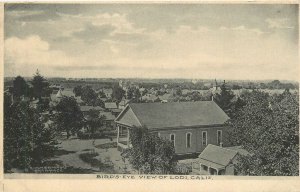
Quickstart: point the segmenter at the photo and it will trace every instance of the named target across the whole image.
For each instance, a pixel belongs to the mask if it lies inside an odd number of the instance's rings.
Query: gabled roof
[[[172,128],[188,127],[197,126],[221,125],[225,123],[229,118],[225,113],[215,102],[211,101],[200,101],[198,102],[184,102],[162,103],[132,103],[127,106],[116,119],[116,122],[123,123],[123,116],[125,116],[125,113],[131,113],[126,115],[131,115],[133,120],[137,119],[138,122],[143,126],[145,126],[149,129]],[[126,123],[130,125],[135,123],[137,121],[129,122],[127,117]],[[130,107],[130,110],[126,109]]]
[[[110,103],[105,103],[105,108],[108,109],[114,109],[118,108],[116,103],[114,102],[108,102]]]
[[[62,98],[63,96],[61,88],[57,93],[56,96],[58,98]]]
[[[237,154],[238,153],[237,151],[221,147],[215,145],[209,144],[202,152],[199,156],[200,162],[202,158],[202,161],[203,159],[205,163],[208,162],[213,164],[217,164],[221,166],[227,166],[230,162]]]

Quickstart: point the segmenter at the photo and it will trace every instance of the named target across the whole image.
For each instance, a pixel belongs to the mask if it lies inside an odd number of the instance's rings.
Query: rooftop
[[[170,127],[175,128],[197,126],[216,125],[220,125],[225,123],[229,118],[225,113],[215,102],[211,101],[199,101],[197,102],[182,102],[160,103],[131,103],[126,107],[131,109],[129,110],[125,108],[121,113],[116,120],[121,123],[126,120],[125,124],[129,124],[134,125],[139,124],[146,127],[150,129],[168,128]],[[128,118],[124,115],[136,116]],[[138,122],[131,122],[134,120],[138,120]]]
[[[114,109],[118,108],[116,103],[114,102],[108,102],[110,103],[105,103],[105,108],[108,109]]]
[[[215,145],[209,144],[203,151],[199,156],[199,159],[204,161],[206,162],[205,164],[209,163],[216,164],[220,166],[227,166],[230,162],[236,155],[238,153],[237,151],[221,147]]]

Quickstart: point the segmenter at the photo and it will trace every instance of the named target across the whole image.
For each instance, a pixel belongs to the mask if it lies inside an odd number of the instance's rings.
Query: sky
[[[268,79],[297,80],[299,75],[298,56],[299,31],[298,20],[298,5],[246,4],[147,4],[35,4],[6,4],[4,16],[5,50],[4,56],[5,66],[5,76],[32,76],[38,68],[45,77],[130,78],[166,78],[225,79],[242,79],[259,80]]]

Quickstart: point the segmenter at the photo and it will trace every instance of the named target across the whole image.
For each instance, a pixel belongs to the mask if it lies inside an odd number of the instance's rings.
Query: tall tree
[[[38,98],[36,99],[41,99],[41,97],[46,97],[50,96],[51,92],[51,89],[49,87],[49,83],[44,77],[40,75],[39,71],[37,69],[36,73],[33,78],[31,82],[31,83],[33,87],[33,97]]]
[[[100,116],[99,111],[92,109],[89,112],[88,110],[87,117],[87,124],[89,128],[90,134],[91,132],[92,137],[94,137],[94,133],[97,131],[100,131],[104,124],[105,116]]]
[[[135,88],[134,93],[134,98],[135,102],[140,102],[141,98],[141,94],[139,90],[140,89]]]
[[[240,162],[237,167],[242,174],[259,175],[299,175],[299,114],[299,100],[294,95],[285,93],[284,97],[279,99],[270,97],[268,94],[258,91],[254,91],[248,94],[244,99],[246,103],[244,107],[236,113],[234,117],[228,123],[232,129],[229,134],[229,141],[231,141],[233,145],[241,145],[253,155],[249,157],[240,158]]]
[[[9,106],[5,104],[4,113],[4,164],[5,172],[7,172],[12,168],[20,168],[25,170],[30,171],[32,167],[38,166],[42,166],[44,160],[54,156],[54,151],[56,148],[55,130],[50,127],[45,127],[45,124],[36,109],[30,107],[29,102],[20,101],[22,102],[16,102]]]
[[[99,106],[104,107],[104,105],[103,101],[99,98],[97,93],[93,90],[91,86],[86,86],[82,88],[82,90],[81,99],[88,105]]]
[[[221,90],[220,93],[216,93],[214,97],[216,102],[219,106],[221,108],[228,114],[230,113],[230,111],[232,103],[232,99],[234,98],[234,94],[233,93],[226,85],[225,80],[224,82],[220,87]]]
[[[69,138],[71,134],[72,133],[76,133],[83,125],[83,115],[77,103],[75,98],[71,97],[63,97],[60,101],[56,107],[57,112],[55,120],[55,123],[58,130],[62,131],[66,131],[67,135],[67,138]]]
[[[13,88],[12,93],[13,91],[13,96],[18,98],[19,97],[24,96],[28,96],[29,92],[29,87],[27,83],[23,77],[19,76],[18,76],[14,79],[13,84]]]
[[[127,98],[127,99],[131,100],[133,98],[134,94],[134,89],[130,87],[129,87],[127,91],[127,96],[126,94]]]
[[[135,169],[137,169],[146,174],[170,174],[175,173],[175,169],[177,162],[174,157],[175,157],[175,150],[173,144],[168,140],[163,139],[154,134],[149,133],[146,128],[138,128],[136,127],[130,130],[130,143],[132,144],[132,148],[128,149],[123,155],[124,157],[129,158],[129,161]]]
[[[122,88],[118,86],[115,86],[113,87],[112,98],[118,103],[121,101],[125,94],[125,92]]]

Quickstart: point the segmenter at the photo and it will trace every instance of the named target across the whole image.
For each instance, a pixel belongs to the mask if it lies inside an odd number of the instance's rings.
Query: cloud
[[[28,72],[32,73],[34,71],[38,68],[42,68],[43,71],[49,69],[51,74],[52,67],[58,65],[62,66],[66,66],[75,64],[74,60],[66,55],[64,52],[57,50],[51,50],[48,42],[44,41],[38,36],[34,36],[30,36],[26,38],[22,39],[16,37],[12,37],[5,40],[4,44],[5,50],[5,62],[7,63],[6,68],[6,72],[14,74],[22,74],[24,73],[28,75]]]
[[[37,67],[45,68],[45,75],[51,76],[55,75],[79,77],[165,77],[204,78],[233,78],[237,79],[252,78],[269,78],[298,79],[298,57],[298,43],[294,37],[296,27],[292,29],[283,27],[295,26],[293,12],[289,16],[289,9],[276,6],[240,6],[188,5],[128,5],[60,6],[46,7],[52,10],[47,13],[54,13],[59,15],[59,19],[55,20],[49,15],[39,22],[33,18],[23,22],[13,19],[19,16],[25,17],[45,13],[45,7],[43,9],[31,7],[27,9],[9,10],[5,19],[5,50],[6,74],[23,74],[22,69],[28,68],[33,73]],[[277,15],[278,10],[283,15]]]
[[[99,41],[110,36],[110,35],[115,29],[115,27],[111,25],[107,24],[98,26],[91,24],[87,24],[84,28],[84,29],[77,32],[74,32],[72,35],[81,39],[89,43],[99,43]]]

